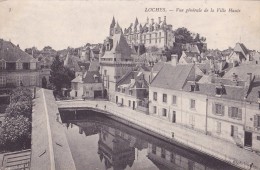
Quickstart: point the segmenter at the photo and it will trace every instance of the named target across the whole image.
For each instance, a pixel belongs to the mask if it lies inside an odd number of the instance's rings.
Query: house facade
[[[17,46],[8,41],[2,40],[1,38],[0,43],[0,88],[2,89],[6,89],[13,88],[19,86],[25,86],[29,87],[42,86],[42,81],[43,77],[48,78],[48,71],[42,70],[38,68],[38,63],[37,59],[35,59],[30,55],[23,51]]]
[[[139,71],[130,71],[122,77],[122,78],[117,84],[117,90],[115,94],[116,96],[116,100],[115,102],[120,104],[123,106],[129,107],[134,110],[139,109],[145,112],[149,111],[148,110],[148,84],[146,80],[145,81],[145,76],[143,72]]]
[[[228,78],[229,72],[226,77],[221,78],[213,75],[215,74],[205,75],[201,78],[196,75],[196,67],[193,65],[176,65],[176,66],[165,64],[158,74],[152,82],[149,91],[149,113],[152,115],[179,125],[196,130],[216,138],[233,143],[235,145],[259,152],[260,138],[260,100],[260,78],[255,67],[254,74],[250,73],[243,75],[246,71],[250,71],[250,65],[242,71],[238,69],[239,71],[233,74],[232,78]]]
[[[71,81],[71,85],[72,89],[70,93],[70,96],[74,98],[83,99],[81,98],[88,99],[103,98],[103,85],[100,73],[97,71],[87,71],[83,74],[85,75],[80,75]]]

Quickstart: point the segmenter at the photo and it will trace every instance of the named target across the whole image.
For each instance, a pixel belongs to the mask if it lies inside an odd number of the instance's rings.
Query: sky
[[[172,25],[174,29],[181,27],[186,27],[191,31],[199,34],[207,38],[207,44],[210,49],[218,49],[222,50],[230,47],[234,47],[236,42],[243,42],[248,49],[260,50],[260,1],[211,1],[207,0],[201,1],[189,1],[185,0],[179,1],[123,1],[50,1],[32,1],[26,0],[22,1],[14,0],[0,0],[0,38],[10,41],[15,44],[18,44],[23,49],[34,46],[40,49],[48,45],[56,50],[60,50],[69,47],[79,47],[89,43],[102,43],[109,33],[109,27],[113,16],[122,28],[128,27],[137,17],[140,23],[146,22],[146,18],[157,20],[166,16],[168,24]],[[164,8],[165,12],[145,12],[145,8]],[[186,12],[188,8],[201,9],[202,12]],[[241,10],[239,12],[228,12],[229,8]],[[223,8],[227,12],[216,12],[217,8]],[[215,12],[203,12],[207,8],[210,11],[211,7]],[[183,9],[183,12],[177,11],[177,8]]]

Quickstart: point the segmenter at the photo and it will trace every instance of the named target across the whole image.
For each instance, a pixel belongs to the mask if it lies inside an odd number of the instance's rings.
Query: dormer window
[[[94,77],[95,84],[96,82],[97,84],[99,77],[97,75],[92,76]]]
[[[224,94],[225,94],[225,89],[224,85],[220,85],[222,86],[216,87],[216,96],[220,96]]]
[[[195,84],[191,84],[190,89],[191,92],[195,91],[199,91],[199,87],[197,83],[193,83]]]
[[[122,93],[125,93],[125,88],[122,88]]]

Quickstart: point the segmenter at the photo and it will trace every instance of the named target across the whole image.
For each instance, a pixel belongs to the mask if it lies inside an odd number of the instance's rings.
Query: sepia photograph
[[[198,0],[194,1],[188,0],[114,0],[0,0],[0,170],[241,170],[260,170],[260,16],[260,1],[252,0]]]

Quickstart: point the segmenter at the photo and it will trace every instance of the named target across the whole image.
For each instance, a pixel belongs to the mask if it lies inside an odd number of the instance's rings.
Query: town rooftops
[[[232,68],[227,72],[226,73],[223,77],[223,78],[227,78],[231,79],[233,75],[234,72],[237,76],[239,80],[243,80],[246,81],[247,79],[247,73],[252,73],[252,75],[260,75],[260,65],[256,64],[242,64],[237,67],[234,67]]]
[[[86,71],[82,78],[82,81],[85,83],[102,83],[101,76],[99,72],[97,71]]]
[[[133,87],[142,88],[148,88],[148,84],[146,80],[145,81],[144,76],[142,72],[140,71],[130,71],[124,75],[119,81],[117,84],[117,86],[128,88],[135,88]],[[138,81],[138,80],[142,80],[143,81]],[[133,80],[135,81],[132,81]]]
[[[113,35],[112,40],[113,38],[113,46],[111,50],[109,51],[105,51],[105,53],[103,57],[101,58],[112,58],[117,57],[114,54],[119,53],[121,54],[121,59],[126,60],[126,59],[131,60],[132,60],[131,55],[131,49],[128,44],[125,38],[122,33],[117,34]],[[112,57],[111,54],[112,54],[114,55]]]
[[[173,66],[173,65],[166,63],[162,68],[157,75],[153,80],[151,83],[151,87],[157,87],[167,89],[177,90],[181,90],[185,84],[187,80],[191,80],[195,79],[195,69],[193,74],[191,71],[194,69],[194,64],[180,65]]]
[[[32,57],[32,56],[28,54],[12,43],[8,41],[6,41],[2,39],[0,39],[0,60],[3,60],[7,62],[18,62],[16,61],[25,62],[37,62],[37,60]]]

